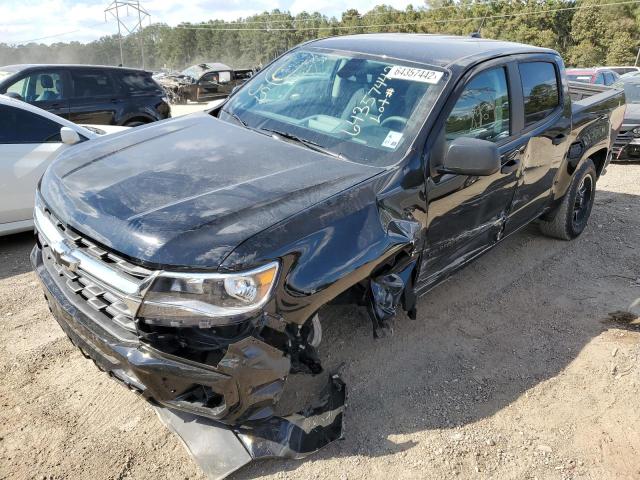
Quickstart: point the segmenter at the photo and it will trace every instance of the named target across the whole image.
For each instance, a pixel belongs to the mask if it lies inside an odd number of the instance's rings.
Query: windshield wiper
[[[279,137],[289,140],[293,141],[304,146],[309,149],[320,152],[333,157],[341,159],[346,159],[343,155],[334,152],[323,147],[317,143],[307,139],[302,138],[294,134],[273,129],[262,128],[261,130],[271,133]]]
[[[235,113],[223,109],[221,111],[230,116],[240,124],[244,127],[249,128],[248,124],[241,118]]]

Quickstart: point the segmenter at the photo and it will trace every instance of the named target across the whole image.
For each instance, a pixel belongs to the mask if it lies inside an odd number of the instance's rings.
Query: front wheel
[[[596,180],[597,176],[595,166],[591,159],[587,159],[574,174],[571,184],[561,203],[551,215],[552,219],[540,221],[540,228],[543,234],[552,237],[565,240],[571,240],[579,236],[584,230],[588,222],[595,198]]]

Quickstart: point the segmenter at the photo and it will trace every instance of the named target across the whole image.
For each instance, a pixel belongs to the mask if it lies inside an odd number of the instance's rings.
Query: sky
[[[105,35],[117,33],[117,22],[108,15],[106,23],[104,10],[113,0],[0,0],[0,43],[19,44],[35,41],[39,43],[47,43],[76,41],[87,42]],[[362,14],[379,4],[385,4],[402,10],[409,4],[422,5],[422,1],[394,0],[341,0],[230,0],[141,0],[141,4],[151,15],[151,23],[161,22],[173,25],[188,21],[194,23],[215,19],[233,20],[276,8],[296,14],[305,11],[318,11],[323,14],[338,17],[347,8],[355,8]],[[132,10],[124,20],[131,28],[135,25],[137,18]],[[127,12],[121,9],[121,15]]]

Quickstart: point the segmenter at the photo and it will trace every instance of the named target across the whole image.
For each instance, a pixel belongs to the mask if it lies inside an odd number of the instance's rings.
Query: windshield
[[[626,103],[640,103],[640,82],[636,80],[637,81],[624,81],[626,82],[619,81],[612,85],[613,88],[624,89],[625,95]]]
[[[442,70],[422,65],[418,67],[401,62],[350,54],[329,52],[317,49],[299,49],[289,53],[253,77],[248,84],[229,100],[220,115],[225,120],[243,123],[249,128],[285,133],[288,139],[294,138],[357,162],[379,166],[391,165],[399,160],[415,136],[445,83],[445,74]]]
[[[200,66],[192,66],[185,69],[181,72],[181,74],[190,78],[193,80],[197,80],[201,74],[203,70]]]

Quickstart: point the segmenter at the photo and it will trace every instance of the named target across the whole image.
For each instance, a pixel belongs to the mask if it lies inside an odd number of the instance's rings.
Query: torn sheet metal
[[[237,430],[238,436],[254,459],[258,458],[279,457],[297,459],[303,458],[336,440],[342,438],[344,409],[346,397],[346,390],[344,382],[336,375],[329,378],[329,383],[321,397],[320,404],[305,411],[285,417],[274,417],[264,422],[251,426],[244,425]]]
[[[273,457],[300,459],[341,438],[343,433],[343,417],[346,398],[345,383],[335,374],[329,379],[329,383],[322,396],[320,405],[286,417],[272,417],[267,420],[236,427],[230,427],[207,418],[176,410],[159,407],[155,407],[156,412],[161,421],[180,438],[189,453],[209,479],[222,479],[254,460]]]
[[[234,432],[227,426],[204,417],[176,410],[160,407],[154,407],[157,415],[167,428],[178,436],[190,455],[209,479],[222,479],[250,462],[252,458]]]
[[[370,287],[367,297],[367,309],[372,321],[374,338],[384,337],[393,334],[393,322],[397,308],[401,303],[411,319],[415,317],[415,305],[416,299],[413,287],[414,272],[416,265],[416,261],[410,261],[409,263],[400,267],[399,271],[394,271],[381,275],[370,280]]]

